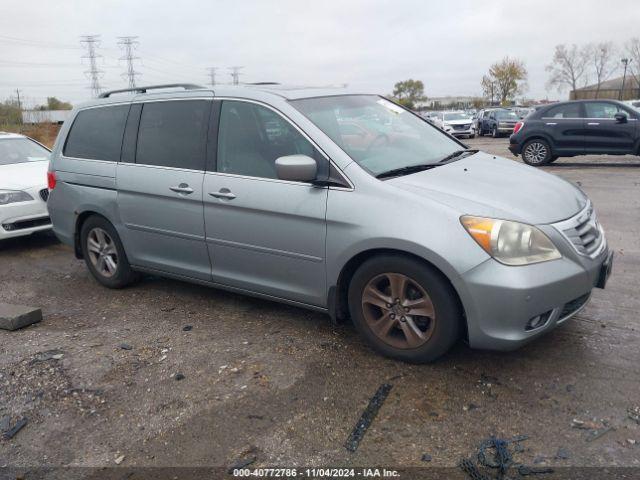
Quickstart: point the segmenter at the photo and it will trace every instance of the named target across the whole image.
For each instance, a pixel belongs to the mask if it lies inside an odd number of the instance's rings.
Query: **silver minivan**
[[[48,206],[55,233],[83,259],[98,282],[113,289],[128,285],[142,272],[191,281],[327,312],[335,322],[350,318],[366,340],[380,353],[410,362],[428,362],[442,355],[462,336],[473,348],[514,349],[564,322],[585,306],[594,287],[603,288],[611,270],[612,256],[590,200],[575,186],[543,171],[471,149],[404,108],[378,95],[347,93],[343,90],[288,89],[275,85],[206,88],[175,84],[171,90],[149,87],[105,93],[98,99],[77,108],[60,132],[51,157]]]

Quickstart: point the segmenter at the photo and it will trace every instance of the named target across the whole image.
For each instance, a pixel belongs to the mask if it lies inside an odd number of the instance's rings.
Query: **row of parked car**
[[[477,135],[483,135],[490,134],[495,138],[513,133],[516,123],[534,110],[531,108],[488,108],[479,110],[426,112],[422,114],[423,118],[450,134],[456,137],[473,138]]]

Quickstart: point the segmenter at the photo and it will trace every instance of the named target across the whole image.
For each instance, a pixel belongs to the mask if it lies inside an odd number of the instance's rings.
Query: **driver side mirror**
[[[310,182],[316,179],[317,173],[317,164],[316,160],[306,155],[295,154],[279,157],[275,162],[276,172],[279,179],[283,180],[305,182]]]
[[[619,112],[614,115],[614,119],[615,119],[617,123],[626,123],[628,119],[626,114]]]

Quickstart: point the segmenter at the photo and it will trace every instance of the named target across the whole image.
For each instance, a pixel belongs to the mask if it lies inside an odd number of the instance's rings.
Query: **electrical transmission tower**
[[[99,80],[103,73],[104,72],[97,67],[97,58],[102,57],[97,53],[97,49],[100,45],[100,35],[86,35],[81,37],[80,43],[86,48],[86,54],[81,58],[89,60],[89,69],[84,72],[85,74],[91,81],[90,89],[93,97],[98,97],[102,90],[100,85]]]
[[[216,76],[217,67],[209,67],[208,69],[210,80],[210,84],[211,86],[215,86],[216,84],[216,80],[215,82]]]
[[[241,74],[240,70],[245,67],[239,66],[234,66],[229,68],[231,71],[231,76],[233,81],[233,85],[238,85],[239,83],[239,78]]]
[[[118,59],[127,61],[127,71],[121,75],[127,79],[129,88],[135,88],[136,86],[135,77],[141,74],[134,69],[134,61],[139,59],[139,57],[134,56],[134,51],[139,43],[137,40],[138,36],[124,36],[122,37],[118,37],[119,41],[118,44],[124,51],[124,55]]]

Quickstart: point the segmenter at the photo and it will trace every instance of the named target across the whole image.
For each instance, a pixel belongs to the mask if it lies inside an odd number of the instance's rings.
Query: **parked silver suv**
[[[515,162],[472,150],[405,109],[377,95],[347,94],[342,90],[283,89],[277,86],[216,87],[215,91],[183,84],[184,90],[166,92],[144,87],[131,96],[111,94],[76,109],[61,131],[53,151],[49,175],[49,209],[56,235],[84,259],[93,276],[106,287],[121,288],[133,281],[140,271],[196,282],[328,312],[335,321],[350,317],[361,334],[382,354],[413,362],[427,362],[442,355],[463,335],[474,348],[508,349],[517,347],[560,324],[584,307],[594,287],[604,287],[613,259],[589,199],[576,187],[554,176]]]

